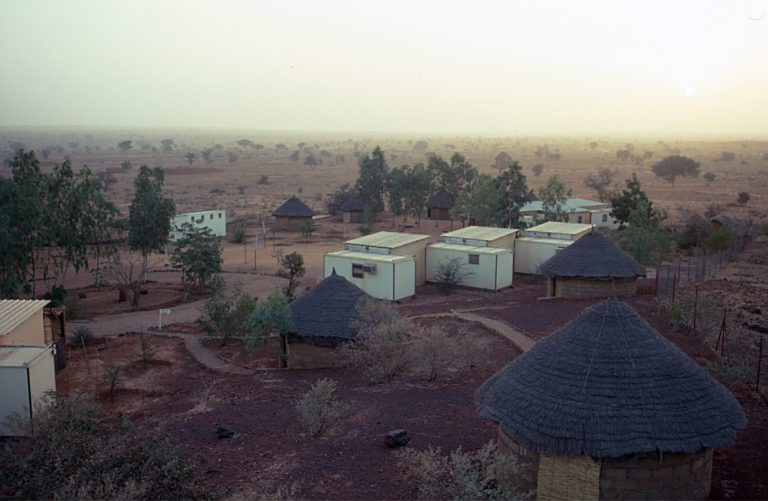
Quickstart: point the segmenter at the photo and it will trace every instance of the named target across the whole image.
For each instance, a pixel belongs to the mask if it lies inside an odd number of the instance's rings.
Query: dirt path
[[[492,319],[472,313],[466,312],[458,312],[452,311],[452,315],[467,321],[478,323],[491,330],[508,339],[511,343],[524,352],[531,348],[535,344],[535,340],[500,320]]]
[[[152,330],[153,334],[164,336],[175,337],[183,339],[187,350],[199,363],[208,368],[215,371],[235,375],[239,375],[252,374],[252,371],[223,360],[201,343],[202,337],[200,334],[175,332]]]

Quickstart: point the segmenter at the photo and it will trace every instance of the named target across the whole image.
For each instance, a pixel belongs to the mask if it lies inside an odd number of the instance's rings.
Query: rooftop
[[[346,241],[347,244],[386,248],[392,249],[419,241],[428,239],[430,235],[403,233],[382,231],[376,233],[364,236],[354,239]]]
[[[566,212],[577,212],[581,210],[598,208],[610,205],[608,203],[579,198],[570,198],[566,200],[564,208]],[[543,201],[537,200],[524,204],[520,210],[521,213],[532,212],[543,212]]]
[[[527,229],[526,232],[553,233],[569,235],[575,235],[592,229],[593,225],[589,224],[569,223],[549,221]]]
[[[487,227],[479,226],[469,226],[464,228],[458,229],[441,235],[442,237],[459,238],[479,240],[489,241],[504,237],[517,232],[518,230],[506,228]]]
[[[300,200],[296,197],[292,196],[272,213],[273,216],[290,217],[310,217],[314,215],[314,211],[307,206]]]
[[[0,300],[0,335],[6,335],[48,304],[50,300]]]

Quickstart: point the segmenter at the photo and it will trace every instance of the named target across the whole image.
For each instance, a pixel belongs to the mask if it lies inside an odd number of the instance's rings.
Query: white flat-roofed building
[[[444,243],[505,248],[510,249],[514,248],[514,243],[518,230],[514,229],[477,226],[470,226],[442,234],[441,236]]]
[[[36,407],[42,400],[47,392],[56,390],[53,345],[30,345],[12,346],[2,345],[0,349],[0,436],[11,436],[26,435],[25,431],[9,428],[5,422],[7,418],[15,414],[19,414],[26,425],[31,419]]]
[[[194,226],[201,226],[209,228],[213,235],[221,237],[226,236],[226,211],[220,210],[210,210],[179,214],[172,219],[169,239],[174,242],[183,236],[182,227],[186,222]]]
[[[415,286],[423,284],[426,279],[426,248],[429,235],[382,231],[376,233],[349,240],[344,243],[347,250],[384,255],[391,255],[412,256],[415,260]]]
[[[326,277],[330,276],[334,269],[338,275],[342,276],[373,297],[393,301],[415,295],[416,278],[416,261],[414,255],[390,254],[352,250],[341,250],[327,253],[324,257],[324,273]]]
[[[431,244],[427,247],[427,280],[433,282],[440,282],[439,271],[441,266],[452,260],[456,259],[461,266],[461,271],[464,275],[459,285],[491,290],[497,290],[512,285],[513,279],[514,250],[507,248],[468,245],[439,242]]]

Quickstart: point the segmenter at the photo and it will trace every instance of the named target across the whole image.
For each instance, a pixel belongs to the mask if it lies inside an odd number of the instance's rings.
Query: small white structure
[[[515,240],[518,230],[514,229],[477,226],[467,226],[467,227],[452,231],[441,235],[444,243],[485,247],[495,247],[500,248],[513,249]]]
[[[528,229],[522,238],[517,238],[515,242],[515,252],[514,269],[515,273],[532,274],[538,274],[540,265],[584,235],[593,229],[593,225],[556,222],[547,222]]]
[[[427,247],[427,281],[435,282],[439,281],[438,270],[442,264],[453,259],[458,259],[462,266],[462,272],[467,274],[459,285],[491,290],[497,290],[512,285],[513,279],[513,250],[495,247],[477,246],[440,242],[432,244]]]
[[[415,258],[416,267],[415,276],[415,286],[423,284],[426,279],[425,265],[426,255],[426,247],[429,235],[383,231],[349,240],[344,243],[347,250],[383,255],[390,255],[411,256]]]
[[[0,346],[0,436],[15,436],[24,432],[8,428],[4,423],[7,418],[16,413],[28,420],[32,418],[36,406],[44,397],[46,392],[56,390],[53,347],[49,345],[25,345],[21,346]]]
[[[614,229],[618,228],[619,224],[610,214],[612,210],[612,205],[608,203],[579,198],[570,198],[566,200],[563,208],[568,215],[568,223],[585,224],[589,224]],[[527,224],[534,224],[544,217],[543,201],[538,200],[527,203],[520,210],[521,220]]]
[[[194,226],[203,226],[209,228],[214,235],[222,237],[226,235],[226,219],[225,210],[210,210],[206,211],[202,211],[175,215],[171,222],[171,231],[169,237],[170,241],[175,241],[183,236],[181,229],[183,224],[188,223]]]
[[[373,297],[393,301],[414,295],[416,283],[416,258],[412,255],[388,254],[350,250],[343,250],[326,253],[324,257],[324,273],[326,277],[331,276],[334,269],[338,275],[342,276]]]
[[[41,345],[48,344],[53,341],[46,338],[46,332],[43,311],[50,301],[46,300],[0,300],[0,345]]]

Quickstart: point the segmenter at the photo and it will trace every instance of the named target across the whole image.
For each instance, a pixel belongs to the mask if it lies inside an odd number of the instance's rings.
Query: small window
[[[479,254],[468,254],[468,260],[469,264],[473,264],[475,265],[479,264]]]
[[[220,213],[218,213],[218,218],[221,219],[222,218],[222,214]]]
[[[352,274],[353,278],[364,278],[364,275],[363,264],[353,263],[352,266]]]
[[[213,214],[210,214],[210,218],[208,219],[213,219]]]
[[[578,216],[577,224],[578,222],[579,224],[583,222],[583,216]]]
[[[602,214],[602,222],[606,223],[608,219],[608,215],[606,214]]]

